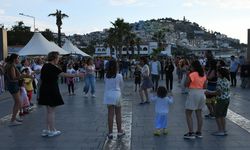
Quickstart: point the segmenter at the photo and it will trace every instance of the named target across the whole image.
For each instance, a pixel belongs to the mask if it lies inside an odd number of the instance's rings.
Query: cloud
[[[5,14],[5,10],[4,9],[0,9],[0,15],[4,15]]]
[[[212,6],[216,6],[221,8],[232,9],[249,9],[250,7],[250,1],[248,0],[184,0],[183,6],[186,7],[191,7],[195,5],[208,6],[208,5]]]
[[[126,5],[134,4],[139,0],[109,0],[110,4],[115,6]]]

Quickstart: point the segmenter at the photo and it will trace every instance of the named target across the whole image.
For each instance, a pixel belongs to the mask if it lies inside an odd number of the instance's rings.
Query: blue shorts
[[[155,128],[158,129],[162,129],[167,128],[167,122],[168,124],[167,119],[167,114],[162,114],[158,113],[156,114],[155,123]]]
[[[20,88],[18,84],[18,82],[8,82],[7,85],[7,90],[11,93],[9,94],[14,94],[19,93],[17,92],[21,89]]]

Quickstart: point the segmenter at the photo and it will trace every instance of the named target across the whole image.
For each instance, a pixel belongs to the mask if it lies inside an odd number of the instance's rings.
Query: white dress
[[[113,105],[120,106],[121,94],[121,88],[123,84],[123,78],[121,74],[117,74],[115,78],[106,78],[106,74],[105,76],[105,80],[104,78],[105,83],[104,98],[104,99],[103,103],[109,105]]]

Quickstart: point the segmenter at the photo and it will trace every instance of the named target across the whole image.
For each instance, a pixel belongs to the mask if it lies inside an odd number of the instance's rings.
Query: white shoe
[[[61,134],[61,131],[56,130],[54,131],[48,131],[48,135],[46,136],[51,137],[57,136]]]
[[[44,129],[43,131],[42,129],[42,132],[41,136],[45,137],[48,136],[49,130]]]
[[[96,97],[93,93],[92,98],[96,98]]]
[[[9,124],[9,126],[13,126],[22,125],[22,122],[19,122],[15,120],[13,122],[12,120]]]
[[[88,96],[87,92],[86,94],[85,92],[84,97],[87,98]]]

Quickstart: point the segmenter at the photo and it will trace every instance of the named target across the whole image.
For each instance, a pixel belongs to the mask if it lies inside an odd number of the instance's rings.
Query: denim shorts
[[[14,94],[18,93],[18,92],[20,89],[18,83],[19,82],[8,82],[7,85],[7,90],[11,93],[9,94]]]

